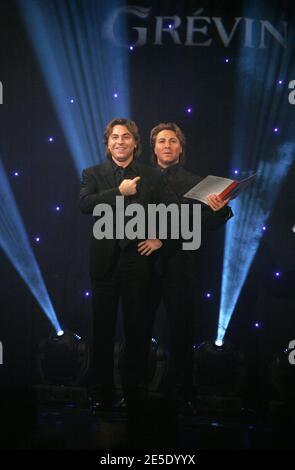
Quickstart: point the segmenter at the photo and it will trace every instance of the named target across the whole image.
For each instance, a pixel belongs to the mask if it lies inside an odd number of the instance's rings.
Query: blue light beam
[[[295,143],[288,143],[281,146],[278,150],[277,161],[273,162],[263,162],[259,163],[257,180],[253,191],[249,191],[242,195],[231,203],[235,216],[233,220],[228,223],[226,231],[222,281],[221,292],[221,299],[217,339],[223,342],[224,336],[241,291],[258,248],[263,234],[261,227],[266,221],[270,215],[273,204],[293,161],[295,157]]]
[[[30,38],[39,62],[59,120],[62,126],[79,177],[83,168],[102,162],[104,158],[104,149],[102,141],[103,130],[107,122],[116,117],[130,117],[128,86],[128,50],[112,45],[103,36],[103,23],[108,12],[121,4],[120,0],[110,0],[106,2],[101,2],[94,0],[87,0],[82,2],[61,0],[57,2],[49,1],[19,0],[18,4]],[[118,20],[116,27],[123,43],[126,43],[123,20]],[[75,105],[69,100],[69,96],[74,99]],[[112,96],[116,89],[117,97]]]
[[[24,225],[13,195],[10,185],[6,176],[4,166],[0,159],[0,198],[1,202],[0,211],[0,245],[3,250],[17,271],[29,288],[31,292],[57,332],[62,329],[58,321],[38,265],[31,247],[29,241]]]
[[[231,168],[245,168],[249,173],[257,171],[256,181],[241,195],[231,203],[235,216],[227,225],[226,229],[219,318],[217,339],[222,342],[240,294],[264,232],[260,229],[265,225],[284,180],[294,161],[295,146],[294,142],[294,118],[290,113],[292,108],[282,100],[281,92],[277,86],[277,77],[283,77],[291,73],[294,44],[290,43],[284,50],[276,41],[268,48],[246,48],[241,45],[237,55],[239,58],[236,72],[235,89],[236,110],[234,119]],[[270,21],[275,20],[279,24],[277,12],[267,1],[255,3],[247,1],[245,5],[244,17],[263,17],[267,14]],[[293,31],[289,31],[289,38],[294,34],[293,23],[290,21]],[[280,133],[273,133],[274,127],[280,127]],[[280,20],[284,20],[282,11]]]

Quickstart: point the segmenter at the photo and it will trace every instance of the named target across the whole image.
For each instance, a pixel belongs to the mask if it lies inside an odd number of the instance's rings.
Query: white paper
[[[232,194],[229,195],[232,199],[238,195],[242,190],[246,188],[255,177],[255,174],[240,181],[236,181],[231,179],[217,176],[209,175],[202,180],[202,181],[192,188],[186,193],[182,196],[188,198],[197,200],[207,204],[207,196],[211,194],[219,194],[223,192],[230,185],[235,181],[238,185],[232,190]]]

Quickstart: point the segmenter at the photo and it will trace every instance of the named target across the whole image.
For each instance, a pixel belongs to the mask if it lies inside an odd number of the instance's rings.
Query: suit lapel
[[[111,162],[112,161],[108,160],[107,161],[103,163],[101,169],[101,173],[103,177],[106,181],[108,185],[110,188],[114,188],[116,185],[115,177],[114,174]]]

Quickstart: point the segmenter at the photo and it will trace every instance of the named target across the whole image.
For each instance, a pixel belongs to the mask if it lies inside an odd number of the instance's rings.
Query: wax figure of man
[[[196,289],[194,267],[194,252],[182,250],[182,244],[173,242],[171,247],[168,241],[160,252],[161,266],[160,274],[156,275],[156,285],[154,291],[154,308],[156,308],[162,295],[167,314],[170,333],[171,355],[171,389],[180,406],[189,407],[193,412],[192,395],[193,340],[195,305],[195,293]],[[179,127],[174,123],[161,123],[152,129],[150,136],[153,162],[161,172],[163,180],[174,196],[174,202],[181,204],[188,203],[192,204],[196,202],[182,197],[186,192],[203,179],[201,177],[184,169],[182,165],[185,151],[185,136]],[[201,216],[203,233],[205,228],[215,229],[221,226],[232,216],[232,212],[226,201],[221,200],[217,195],[212,194],[208,198],[208,205],[202,204]]]
[[[114,351],[114,345],[118,303],[121,297],[125,338],[126,382],[124,386],[125,397],[147,386],[147,363],[150,340],[150,332],[151,314],[149,305],[150,293],[151,261],[154,251],[160,248],[162,244],[160,240],[97,239],[91,234],[90,275],[92,283],[93,323],[93,362],[92,373],[93,391],[95,395],[96,409],[110,409],[112,402]],[[108,203],[116,211],[116,196],[124,196],[125,209],[131,202],[141,204],[145,209],[148,203],[155,203],[156,185],[162,179],[155,169],[139,162],[137,158],[140,152],[140,139],[138,129],[134,121],[123,118],[113,120],[106,126],[104,137],[107,159],[104,163],[83,170],[80,194],[80,208],[83,214],[92,214],[95,206],[101,203]],[[114,232],[116,234],[114,218]]]

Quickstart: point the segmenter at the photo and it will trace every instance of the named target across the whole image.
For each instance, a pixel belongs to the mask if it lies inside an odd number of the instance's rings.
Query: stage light
[[[15,177],[19,176],[19,172],[15,171],[14,174],[14,176],[17,176]]]
[[[133,46],[129,46],[129,50],[132,51],[133,51],[134,47]]]
[[[55,209],[58,213],[61,209],[61,207],[59,206],[55,206]]]
[[[58,330],[60,331],[57,331],[56,335],[60,337],[61,336],[63,336],[64,332],[63,330]]]
[[[0,161],[0,198],[1,202],[0,209],[0,245],[3,250],[19,274],[26,284],[44,312],[56,330],[57,331],[61,329],[48,293],[39,267],[33,252],[22,218],[15,201],[10,185],[6,176],[4,167],[2,161]],[[35,243],[40,243],[40,236],[35,236]]]
[[[267,227],[264,225],[263,224],[262,230],[265,231],[267,230]]]
[[[73,103],[75,102],[73,98],[71,98],[70,101],[70,103],[74,104]]]
[[[114,93],[113,96],[114,98],[118,98],[118,93]]]
[[[283,80],[278,80],[278,84],[281,85],[283,84]]]
[[[223,344],[224,343],[220,340],[216,340],[215,343],[215,345],[221,347]]]
[[[48,140],[48,142],[53,143],[54,142],[54,138],[53,137],[49,137]]]
[[[105,161],[102,137],[106,123],[116,116],[130,118],[128,63],[128,49],[113,45],[106,37],[110,32],[104,29],[108,27],[105,21],[107,14],[121,4],[119,0],[82,2],[37,2],[33,0],[18,0],[18,5],[42,71],[58,117],[60,121],[77,172],[80,178],[82,169]],[[119,36],[123,45],[127,43],[125,23],[126,17],[121,14],[116,21],[116,32]],[[72,106],[69,96],[79,101],[79,109]],[[114,89],[121,99],[113,99]]]
[[[190,107],[186,109],[187,113],[191,113],[192,111],[192,107],[191,109]]]
[[[276,133],[280,132],[279,131],[279,128],[277,127],[276,127],[272,130]]]
[[[295,232],[295,223],[292,227],[292,230],[294,234]]]
[[[234,174],[239,174],[239,170],[235,169],[234,172]]]
[[[280,277],[281,273],[277,271],[277,272],[274,273],[275,277]]]
[[[57,334],[53,332],[46,338],[40,342],[38,352],[37,363],[38,369],[42,384],[51,385],[78,385],[84,379],[89,368],[89,350],[86,344],[79,335],[68,330],[62,331]]]
[[[194,384],[199,395],[218,396],[233,396],[238,395],[244,382],[246,375],[246,366],[245,359],[243,354],[235,350],[229,345],[225,343],[221,344],[219,340],[218,345],[211,342],[202,342],[194,351]]]
[[[255,323],[254,321],[254,327],[256,328],[260,328],[261,327],[261,323],[256,321]]]
[[[227,57],[225,60],[226,63],[229,63],[229,59]]]
[[[206,294],[206,298],[211,298],[211,293],[207,292]]]
[[[90,292],[88,291],[86,291],[84,295],[87,297],[91,296],[90,295]]]

